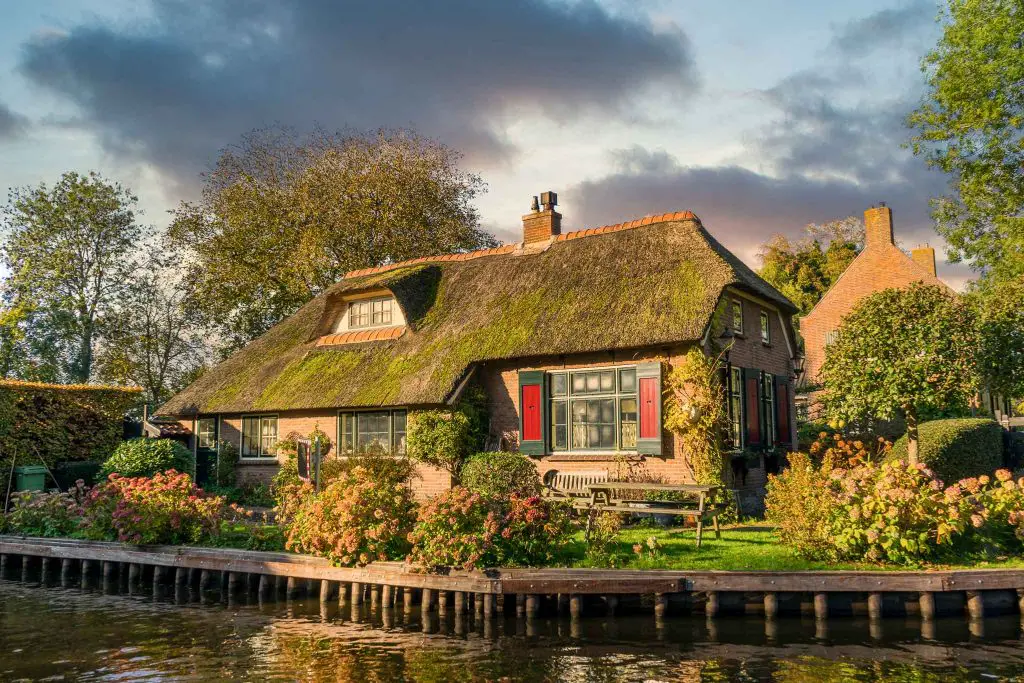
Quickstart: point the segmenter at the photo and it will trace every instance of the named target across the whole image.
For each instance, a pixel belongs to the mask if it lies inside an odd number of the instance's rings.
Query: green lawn
[[[617,554],[627,560],[620,567],[635,569],[714,570],[771,570],[782,571],[805,570],[876,570],[895,571],[911,569],[986,568],[1001,568],[1024,567],[1024,558],[1008,558],[997,561],[966,561],[962,564],[935,564],[914,568],[886,566],[863,563],[833,563],[804,560],[780,542],[770,527],[754,525],[723,527],[721,540],[715,539],[713,530],[705,530],[701,548],[696,548],[695,531],[691,528],[630,527],[620,531]],[[633,545],[644,542],[651,536],[656,537],[662,548],[660,556],[639,558],[633,552]],[[580,567],[595,566],[587,561],[581,533],[573,543],[568,564]]]

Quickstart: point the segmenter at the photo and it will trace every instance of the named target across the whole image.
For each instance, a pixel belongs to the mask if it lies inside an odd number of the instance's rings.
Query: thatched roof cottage
[[[795,306],[714,239],[692,212],[677,212],[563,235],[553,193],[544,193],[545,203],[523,217],[523,242],[487,250],[422,259],[353,272],[258,339],[205,373],[156,412],[183,420],[194,432],[193,446],[201,452],[218,439],[234,441],[240,450],[239,475],[264,479],[277,469],[274,442],[292,433],[306,435],[316,426],[331,436],[338,453],[372,445],[403,452],[407,410],[455,404],[471,385],[484,388],[489,410],[491,448],[518,448],[534,457],[540,470],[610,470],[628,461],[670,481],[686,481],[691,474],[684,452],[661,423],[661,381],[679,355],[696,345],[708,352],[725,337],[732,343],[726,375],[734,448],[749,451],[736,470],[746,476],[746,462],[755,465],[747,484],[758,485],[763,460],[749,450],[795,443],[791,389],[796,348],[791,322]],[[451,484],[441,472],[423,471],[419,493],[428,494]]]

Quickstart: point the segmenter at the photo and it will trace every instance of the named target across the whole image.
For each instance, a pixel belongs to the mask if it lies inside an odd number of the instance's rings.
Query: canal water
[[[671,617],[657,624],[651,616],[584,619],[574,625],[564,620],[500,618],[478,623],[471,617],[403,615],[401,607],[383,614],[364,605],[354,610],[320,605],[317,600],[260,604],[229,604],[192,595],[108,594],[96,589],[66,588],[0,580],[0,681],[35,680],[113,681],[218,680],[257,681],[275,680],[384,682],[397,681],[457,682],[462,681],[778,681],[808,683],[815,681],[1024,681],[1024,641],[1018,617],[986,620],[983,632],[959,619],[941,619],[926,639],[917,620],[887,619],[874,627],[865,620],[835,619],[823,630],[810,619],[781,619],[772,627],[753,617],[722,618],[710,623],[702,617]]]

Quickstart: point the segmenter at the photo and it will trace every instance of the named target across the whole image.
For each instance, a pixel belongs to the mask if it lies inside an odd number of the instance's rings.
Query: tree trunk
[[[86,383],[90,380],[92,360],[93,327],[91,323],[85,323],[83,328],[78,356],[74,365],[74,373],[72,380],[77,383]]]
[[[907,427],[908,447],[908,461],[912,464],[918,464],[919,437],[917,417],[915,410],[906,410],[905,415]]]

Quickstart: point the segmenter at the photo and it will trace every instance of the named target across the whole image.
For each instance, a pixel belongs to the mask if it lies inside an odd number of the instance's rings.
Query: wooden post
[[[582,616],[583,610],[582,596],[578,594],[571,594],[569,598],[569,612],[572,617],[578,617]]]
[[[411,612],[414,606],[414,596],[413,589],[407,586],[402,589],[404,611],[407,613]]]
[[[517,617],[521,617],[525,615],[525,611],[526,594],[516,594],[515,598],[516,606],[516,613]]]
[[[350,594],[351,588],[350,584],[346,582],[341,582],[338,587],[338,606],[342,609],[348,606],[350,598]]]
[[[824,592],[818,592],[814,594],[814,611],[816,620],[821,621],[826,620],[828,616],[828,594]]]
[[[271,577],[262,574],[259,579],[258,594],[260,600],[268,600],[272,593],[272,588]]]
[[[464,613],[465,609],[465,593],[462,591],[454,591],[454,610],[456,615],[460,615]]]
[[[69,558],[63,558],[61,565],[61,583],[65,586],[70,586],[74,572],[74,560]]]
[[[654,596],[654,613],[657,618],[662,618],[667,614],[668,606],[668,596],[663,593],[656,593]]]
[[[228,577],[228,581],[227,594],[230,596],[234,596],[241,592],[240,589],[243,584],[242,575],[237,572],[229,572]]]
[[[524,607],[526,616],[529,618],[535,618],[539,611],[539,599],[537,595],[533,594],[530,594],[525,597],[525,602]]]
[[[394,590],[391,585],[385,584],[382,588],[382,593],[381,598],[384,608],[392,608],[394,601]]]
[[[362,604],[363,595],[362,584],[357,582],[351,582],[351,601],[353,606]]]
[[[983,594],[979,591],[967,591],[966,593],[968,614],[971,621],[980,621],[984,619],[984,611]]]
[[[115,579],[117,574],[118,568],[117,563],[110,561],[103,561],[103,577],[104,581],[111,581]]]
[[[569,596],[563,593],[557,594],[557,610],[559,614],[564,614],[568,611],[569,601]]]
[[[189,582],[189,570],[184,567],[177,567],[175,573],[175,586],[187,586]]]
[[[433,609],[433,589],[423,588],[421,591],[421,611],[425,614]]]
[[[333,588],[330,580],[325,579],[320,581],[320,589],[319,594],[321,603],[326,603],[330,601],[333,595]]]
[[[765,618],[770,620],[775,619],[778,615],[779,608],[778,603],[778,594],[775,592],[766,592],[763,597]]]
[[[720,610],[719,595],[717,591],[709,591],[707,594],[707,598],[705,606],[705,613],[706,617],[711,617],[713,618],[718,616]]]
[[[483,615],[487,620],[493,617],[495,609],[495,595],[486,592],[483,596]]]
[[[287,579],[286,599],[291,600],[300,597],[301,592],[301,588],[299,583],[299,579],[293,576],[289,576]]]
[[[1017,601],[1019,613],[1024,617],[1024,588],[1017,588],[1016,592],[1018,600]]]
[[[869,594],[867,603],[869,619],[874,620],[879,620],[883,615],[883,597],[881,593],[875,592]]]
[[[919,596],[919,607],[922,620],[926,621],[930,621],[934,619],[936,614],[934,595],[932,592],[921,592]]]
[[[6,577],[9,560],[9,554],[0,554],[0,578],[4,578]]]
[[[370,589],[371,601],[371,609],[376,610],[380,603],[381,589],[380,585],[373,584]]]
[[[447,615],[448,593],[447,591],[438,591],[437,598],[438,615],[441,617],[445,617]]]
[[[155,565],[153,571],[153,588],[154,594],[159,591],[162,584],[166,583],[166,576],[169,568],[162,565]]]

